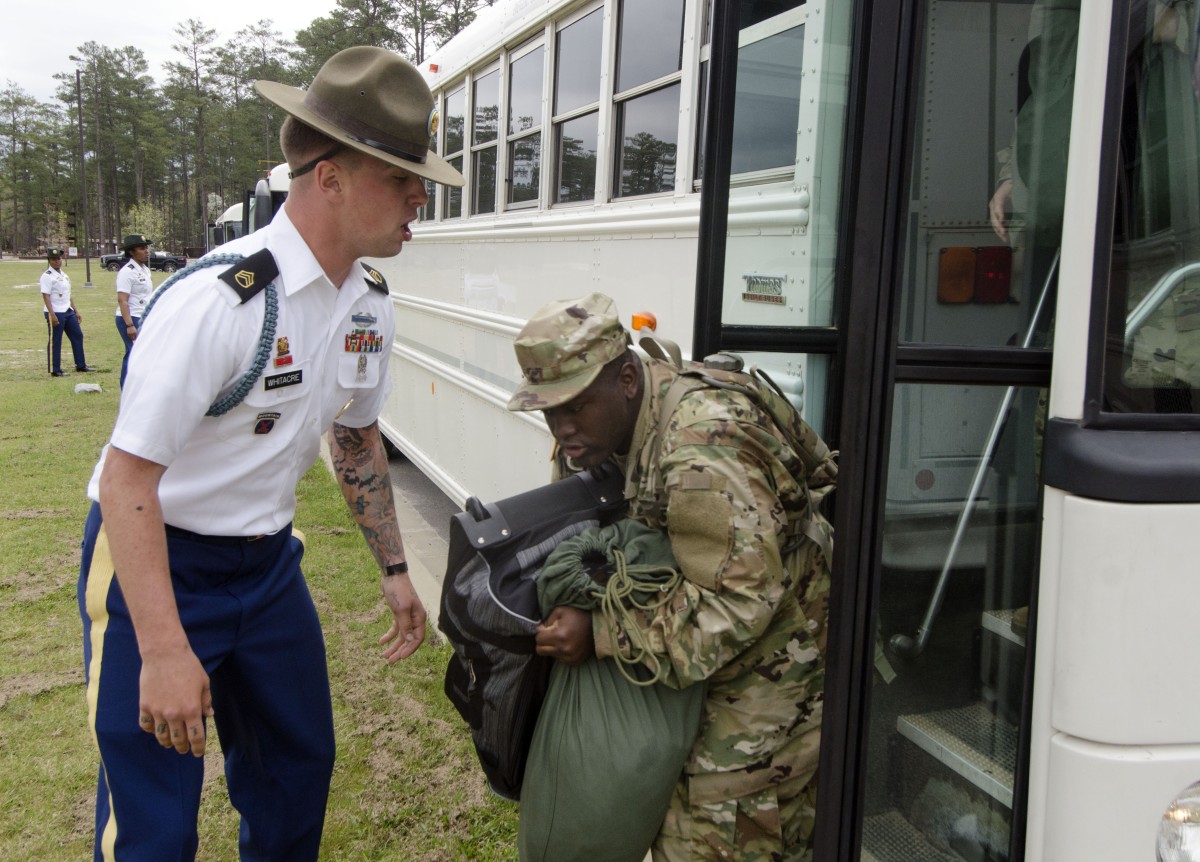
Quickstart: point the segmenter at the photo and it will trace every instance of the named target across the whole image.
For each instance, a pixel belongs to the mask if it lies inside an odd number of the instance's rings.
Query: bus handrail
[[[1154,286],[1138,303],[1126,318],[1124,345],[1127,349],[1139,331],[1180,283],[1194,275],[1200,275],[1200,262],[1193,261],[1179,266],[1163,275]]]
[[[951,543],[925,614],[914,636],[896,633],[888,641],[893,651],[904,658],[913,659],[922,653],[928,641],[934,621],[941,608],[950,573],[959,551],[969,519],[976,506],[981,489],[1015,396],[1016,386],[1008,386],[991,427],[962,509],[957,519]],[[1056,275],[1061,249],[1055,255],[1020,347],[1028,348],[1032,343],[1050,291],[1050,286]]]

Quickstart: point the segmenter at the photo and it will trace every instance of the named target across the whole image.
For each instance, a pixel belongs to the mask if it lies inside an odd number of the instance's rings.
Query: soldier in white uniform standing
[[[48,267],[40,278],[40,289],[45,307],[44,314],[48,328],[47,357],[47,370],[54,377],[69,376],[69,372],[63,372],[61,365],[61,345],[64,331],[71,344],[76,372],[90,372],[95,370],[87,365],[84,350],[81,318],[71,298],[71,285],[69,277],[62,268],[62,251],[52,246],[47,251]]]
[[[219,732],[230,799],[241,815],[239,842],[242,860],[317,860],[335,751],[331,701],[322,632],[300,566],[304,544],[292,533],[297,481],[316,460],[326,430],[338,481],[375,558],[391,625],[380,639],[387,662],[409,657],[424,640],[426,613],[410,581],[377,419],[391,384],[388,361],[394,337],[393,307],[382,276],[357,259],[399,254],[427,197],[425,180],[462,186],[462,175],[429,149],[436,122],[433,98],[419,73],[400,57],[384,49],[361,47],[341,51],[325,63],[307,91],[259,80],[257,92],[287,112],[280,139],[292,178],[288,199],[271,224],[196,263],[221,262],[182,276],[145,309],[111,440],[92,478],[79,586],[90,723],[101,758],[97,799],[96,859],[194,860],[208,717]]]
[[[123,246],[127,259],[118,271],[116,278],[116,289],[118,304],[116,311],[115,325],[125,347],[120,376],[120,385],[122,389],[127,373],[129,356],[140,325],[143,311],[152,291],[151,271],[148,265],[149,255],[149,241],[143,234],[132,234],[125,237]]]

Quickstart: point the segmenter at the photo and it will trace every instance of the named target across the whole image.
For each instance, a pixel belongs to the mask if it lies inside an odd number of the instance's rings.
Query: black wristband
[[[399,563],[391,564],[385,567],[384,572],[384,577],[408,573],[409,568],[407,562],[401,562]]]

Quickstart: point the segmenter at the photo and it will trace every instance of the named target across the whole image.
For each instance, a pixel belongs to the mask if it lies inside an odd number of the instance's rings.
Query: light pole
[[[86,279],[84,287],[88,288],[93,287],[90,277],[90,253],[88,229],[88,205],[86,181],[86,163],[84,145],[82,111],[81,82],[81,72],[77,67],[76,75],[77,112],[80,156],[80,179],[82,206],[82,244],[85,261]]]

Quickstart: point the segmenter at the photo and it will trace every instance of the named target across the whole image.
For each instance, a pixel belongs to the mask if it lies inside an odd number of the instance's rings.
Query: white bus
[[[402,256],[381,263],[396,302],[395,392],[383,415],[384,432],[453,499],[503,497],[544,481],[551,440],[535,418],[503,410],[518,377],[510,340],[531,312],[546,301],[598,290],[614,296],[625,315],[648,310],[690,356],[733,349],[782,376],[811,421],[840,452],[840,482],[832,513],[837,534],[815,859],[891,862],[922,860],[1200,860],[1200,676],[1192,672],[1200,567],[1191,534],[1200,524],[1200,136],[1197,10],[1171,0],[976,0],[723,2],[719,0],[502,0],[424,64],[441,112],[437,149],[464,171],[464,190],[438,190]]]

